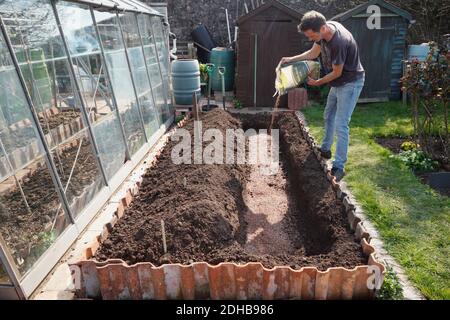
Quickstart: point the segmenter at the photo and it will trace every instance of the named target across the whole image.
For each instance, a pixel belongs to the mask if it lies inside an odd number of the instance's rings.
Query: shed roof
[[[268,9],[271,7],[275,7],[296,19],[300,20],[302,18],[303,14],[307,12],[307,10],[298,8],[295,10],[276,0],[267,0],[264,4],[253,10],[241,17],[237,20],[237,24],[239,25],[255,16]]]
[[[367,7],[371,5],[377,5],[382,7],[404,18],[409,21],[413,20],[413,19],[410,13],[398,7],[383,0],[372,0],[365,3],[359,5],[349,10],[335,16],[330,20],[340,21],[344,21],[355,15],[366,11]]]

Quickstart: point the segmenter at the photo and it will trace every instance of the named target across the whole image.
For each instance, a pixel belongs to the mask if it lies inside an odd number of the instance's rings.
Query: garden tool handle
[[[212,72],[215,66],[215,65],[211,63],[207,63],[206,66],[207,72],[210,73]]]
[[[222,66],[218,68],[218,72],[221,77],[222,89],[222,93],[223,107],[225,111],[226,109],[225,92],[225,84],[224,75],[226,71],[226,68]]]

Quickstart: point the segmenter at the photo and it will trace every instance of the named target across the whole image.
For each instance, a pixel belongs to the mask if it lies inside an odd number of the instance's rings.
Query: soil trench
[[[273,254],[290,253],[294,252],[295,248],[289,235],[297,232],[292,224],[286,223],[289,211],[289,201],[287,191],[287,183],[285,174],[282,169],[281,163],[271,172],[267,171],[268,164],[262,159],[258,159],[258,163],[251,166],[251,170],[247,184],[243,196],[247,209],[245,216],[245,221],[247,225],[247,238],[244,246],[245,250],[252,254]],[[271,136],[260,132],[259,139],[264,139],[268,142],[267,145],[271,146]]]

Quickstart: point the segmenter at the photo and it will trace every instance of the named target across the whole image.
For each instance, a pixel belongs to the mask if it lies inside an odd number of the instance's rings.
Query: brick
[[[308,98],[306,89],[302,88],[296,88],[288,92],[288,109],[293,110],[298,110],[307,106],[308,102]]]

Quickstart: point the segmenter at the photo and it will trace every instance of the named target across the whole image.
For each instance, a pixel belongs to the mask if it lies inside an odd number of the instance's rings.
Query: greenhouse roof
[[[159,12],[153,9],[149,6],[143,3],[136,0],[69,0],[67,1],[87,4],[95,6],[109,8],[113,8],[119,10],[138,12],[150,14],[154,15],[163,16]]]

